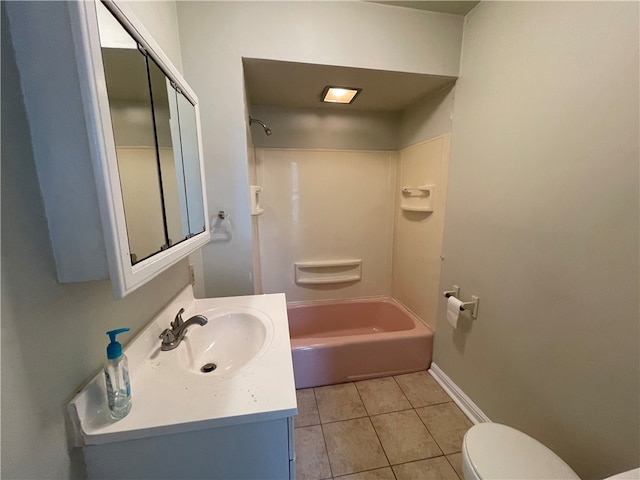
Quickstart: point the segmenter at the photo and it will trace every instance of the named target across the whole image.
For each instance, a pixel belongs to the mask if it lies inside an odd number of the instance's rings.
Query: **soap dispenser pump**
[[[110,338],[110,342],[107,348],[107,360],[104,369],[107,397],[110,414],[113,419],[120,419],[125,417],[131,410],[131,392],[127,358],[122,352],[122,347],[120,343],[116,341],[116,335],[129,331],[129,328],[122,328],[106,332]]]

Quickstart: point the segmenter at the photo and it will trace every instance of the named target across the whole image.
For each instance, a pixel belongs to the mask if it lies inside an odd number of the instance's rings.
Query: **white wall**
[[[512,425],[540,439],[569,463],[582,478],[599,478],[640,465],[640,444],[639,179],[639,3],[632,2],[482,2],[466,17],[460,77],[457,81],[443,263],[440,291],[459,284],[465,301],[474,294],[480,297],[478,319],[461,321],[454,333],[445,320],[445,302],[441,297],[434,356],[436,362],[492,420]]]
[[[253,287],[246,139],[242,63],[242,57],[258,58],[456,76],[458,72],[462,26],[462,17],[411,10],[355,1],[351,2],[179,2],[178,7],[185,77],[197,93],[201,102],[204,149],[210,212],[224,210],[230,212],[235,222],[234,239],[227,243],[211,244],[203,249],[206,290],[208,295],[224,295],[252,293]]]
[[[109,281],[59,285],[56,276],[31,145],[31,141],[5,10],[7,2],[2,2],[2,186],[2,279],[1,286],[2,304],[1,347],[2,361],[2,477],[14,479],[33,478],[81,478],[86,475],[77,451],[68,450],[62,409],[79,386],[98,370],[105,356],[106,331],[121,326],[132,327],[129,339],[159,311],[180,290],[188,283],[186,261],[181,262],[122,300],[114,301]],[[175,5],[162,3],[142,19],[155,36],[157,24],[153,21],[167,7],[175,12]],[[36,8],[66,9],[66,5],[56,2],[35,3]],[[16,2],[11,8],[31,8],[24,2]],[[156,37],[164,48],[170,47],[161,36]],[[174,62],[179,56],[179,49],[174,48]],[[71,48],[64,58],[74,55]],[[134,403],[136,386],[132,385]]]
[[[256,148],[257,182],[262,186],[261,203],[264,213],[258,217],[262,279],[261,284],[265,293],[286,292],[288,302],[378,296],[390,296],[395,182],[396,178],[396,152],[280,149],[268,149]],[[299,285],[295,283],[294,263],[313,261],[340,261],[350,259],[362,259],[362,277],[360,281],[344,283],[316,285]]]

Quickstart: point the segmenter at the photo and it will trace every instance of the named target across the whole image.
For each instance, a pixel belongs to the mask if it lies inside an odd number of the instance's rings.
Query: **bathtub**
[[[380,377],[425,370],[430,366],[432,356],[433,332],[402,305],[390,298],[341,301],[333,303],[299,304],[288,304],[289,326],[296,388],[305,388]]]

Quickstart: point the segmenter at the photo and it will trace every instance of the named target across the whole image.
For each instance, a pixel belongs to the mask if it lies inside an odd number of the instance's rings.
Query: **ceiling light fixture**
[[[332,103],[336,103],[349,104],[353,102],[357,96],[362,90],[361,88],[346,87],[330,86],[326,86],[323,91],[321,98],[322,98],[322,102]]]

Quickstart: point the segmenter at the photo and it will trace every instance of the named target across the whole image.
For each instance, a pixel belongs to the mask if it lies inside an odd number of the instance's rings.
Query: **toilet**
[[[511,480],[528,479],[553,479],[564,480],[579,479],[576,473],[560,458],[551,450],[533,438],[513,428],[495,423],[481,423],[474,426],[468,430],[464,437],[462,449],[462,463],[464,479],[469,480],[507,479]]]
[[[576,473],[561,459],[554,452],[531,437],[513,428],[495,423],[479,423],[470,428],[464,436],[462,450],[462,463],[464,480],[487,480],[499,479],[520,480],[524,479],[533,480],[546,480],[559,479],[566,480],[579,479]],[[640,468],[630,470],[614,475],[604,480],[640,480]]]

